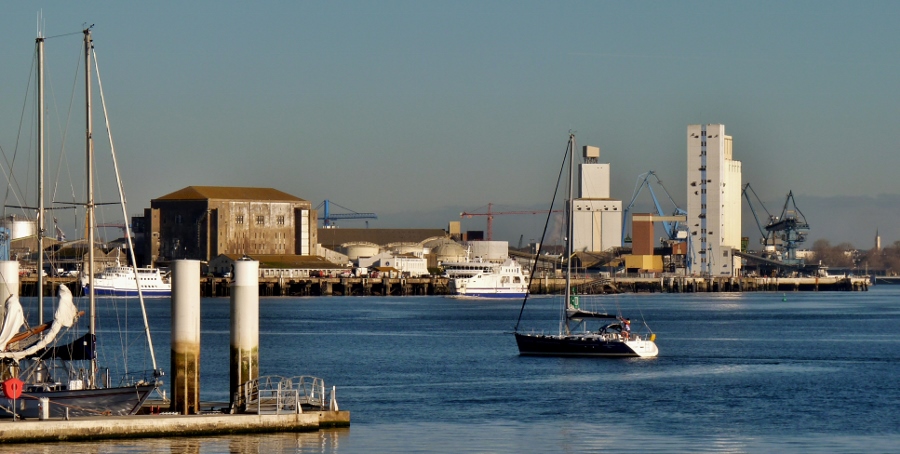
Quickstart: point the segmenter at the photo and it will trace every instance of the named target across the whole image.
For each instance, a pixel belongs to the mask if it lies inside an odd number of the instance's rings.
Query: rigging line
[[[23,100],[20,117],[20,120],[15,142],[12,160],[10,161],[4,150],[3,157],[6,162],[9,172],[7,176],[7,187],[4,199],[4,205],[3,214],[6,214],[5,205],[9,203],[10,190],[13,189],[13,194],[19,205],[25,205],[20,198],[23,193],[13,172],[15,160],[18,154],[19,144],[21,137],[25,114],[26,106],[28,102],[28,98],[27,94],[31,89],[31,83],[34,78],[34,74],[37,58],[37,44],[36,46],[26,87],[26,95]]]
[[[79,35],[83,34],[83,31],[77,31],[79,32],[75,32],[57,35],[52,36],[43,38],[44,40],[57,38],[70,36],[75,35]]]
[[[514,332],[517,332],[521,320],[525,305],[530,294],[531,284],[534,278],[543,247],[545,243],[545,239],[550,220],[553,214],[553,209],[559,190],[560,183],[565,169],[566,162],[571,146],[571,142],[567,140],[563,161],[560,169],[553,196],[548,212],[540,242],[537,250],[528,281],[528,286],[518,317],[514,330]]]
[[[59,177],[61,170],[63,161],[65,158],[65,145],[67,141],[68,132],[78,84],[77,77],[81,67],[81,58],[76,58],[75,78],[73,76],[73,82],[69,108],[67,114],[65,126],[62,130],[62,134],[59,160],[57,166],[56,178],[51,202],[55,203],[59,185]],[[71,174],[71,170],[68,164],[68,160],[66,160],[66,165],[71,191],[72,201],[74,202],[76,199],[73,181]],[[77,224],[77,213],[76,215],[76,226]],[[57,118],[60,116],[57,113]]]
[[[101,80],[99,66],[99,62],[95,50],[92,45],[91,51],[97,76],[97,79],[107,132],[111,156],[117,184],[119,200],[121,205],[123,220],[125,227],[125,238],[128,251],[126,257],[130,256],[133,272],[135,276],[135,283],[140,304],[143,322],[149,351],[154,371],[158,372],[157,362],[150,333],[149,323],[143,295],[138,277],[137,263],[134,250],[134,246],[131,235],[131,230],[128,223],[127,202],[116,155],[111,129],[110,122]]]

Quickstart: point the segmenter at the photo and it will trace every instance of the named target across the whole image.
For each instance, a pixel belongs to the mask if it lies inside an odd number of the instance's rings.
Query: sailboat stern
[[[659,353],[658,348],[653,339],[656,339],[654,334],[651,339],[639,339],[626,341],[625,344],[634,352],[636,356],[643,357],[656,357]]]

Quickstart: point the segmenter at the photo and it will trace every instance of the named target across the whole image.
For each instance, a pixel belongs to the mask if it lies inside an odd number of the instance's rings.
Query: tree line
[[[890,276],[900,273],[900,241],[896,241],[890,246],[884,247],[879,250],[873,249],[866,251],[858,251],[850,243],[841,243],[833,246],[827,239],[819,239],[814,242],[812,249],[814,256],[813,260],[820,261],[822,265],[834,268],[867,268],[871,270],[883,271]]]

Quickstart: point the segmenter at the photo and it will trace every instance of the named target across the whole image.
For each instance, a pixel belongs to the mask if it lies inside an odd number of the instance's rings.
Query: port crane
[[[678,206],[656,173],[651,170],[638,176],[632,199],[623,211],[622,234],[622,246],[626,241],[626,231],[628,219],[628,215],[644,187],[648,189],[657,212],[651,219],[661,222],[665,231],[667,244],[686,243],[684,265],[689,271],[692,267],[693,259],[692,243],[688,239],[687,227],[685,223],[687,218],[687,212]],[[651,183],[651,177],[653,178],[671,203],[674,209],[671,215],[666,215],[658,199]]]
[[[532,210],[510,211],[492,211],[493,203],[488,203],[487,208],[487,212],[480,213],[478,212],[464,212],[460,213],[460,218],[472,218],[475,216],[485,216],[487,219],[487,239],[488,241],[492,240],[493,217],[497,215],[506,215],[543,214],[555,212],[561,212],[561,210]]]
[[[791,265],[802,265],[803,261],[796,256],[796,251],[800,243],[805,242],[809,229],[809,225],[804,216],[797,206],[791,190],[787,196],[780,216],[776,217],[766,226],[766,230],[774,235],[779,235],[783,245],[783,251],[782,262]]]
[[[767,217],[766,221],[769,223],[773,222],[775,216],[768,212],[768,211],[762,203],[759,197],[755,192],[749,183],[746,183],[742,190],[742,194],[747,203],[750,210],[753,216],[761,236],[761,242],[766,252],[771,246],[774,250],[775,242],[775,238],[766,229],[759,217],[760,213],[758,213],[753,202],[750,197],[750,193],[754,196],[757,204],[764,210]]]
[[[774,250],[780,240],[782,252],[781,263],[788,265],[802,265],[803,261],[797,258],[796,253],[800,243],[805,242],[809,229],[809,225],[804,216],[797,206],[791,190],[787,195],[781,214],[776,216],[768,212],[751,186],[748,182],[744,187],[742,192],[754,217],[761,235],[764,248]],[[765,211],[768,218],[766,226],[761,222],[758,214],[750,198],[750,193],[754,196],[759,204]]]
[[[669,240],[677,240],[684,241],[684,238],[679,238],[679,231],[685,231],[683,223],[687,213],[684,209],[679,208],[669,193],[663,185],[661,180],[653,170],[639,175],[635,187],[632,199],[623,212],[622,235],[622,242],[625,242],[627,222],[627,217],[644,187],[648,189],[657,212],[658,218],[662,223],[667,236]],[[663,210],[654,190],[651,184],[651,177],[655,178],[657,183],[663,192],[675,208],[673,213],[667,216]]]
[[[335,221],[342,220],[353,220],[366,219],[366,225],[368,228],[368,219],[377,219],[377,215],[374,213],[364,213],[356,212],[326,199],[315,208],[320,214],[318,219],[323,221],[323,224],[325,228],[333,227]],[[331,204],[348,212],[346,213],[331,213]]]

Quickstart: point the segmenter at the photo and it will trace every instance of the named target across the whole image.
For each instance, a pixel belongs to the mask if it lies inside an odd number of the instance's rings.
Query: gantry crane
[[[326,228],[334,226],[334,221],[341,220],[373,219],[377,219],[376,213],[361,213],[353,211],[326,199],[315,208],[319,211],[320,215],[317,219],[323,220],[323,224]],[[349,213],[332,213],[330,209],[331,204],[345,210]],[[368,228],[368,221],[366,221],[366,225]]]
[[[487,212],[482,213],[464,212],[460,213],[460,218],[471,218],[475,216],[487,216],[487,240],[491,242],[492,238],[493,217],[497,215],[508,215],[539,214],[544,214],[552,212],[559,212],[562,210],[532,210],[510,211],[502,211],[498,212],[492,211],[493,203],[488,203]]]

